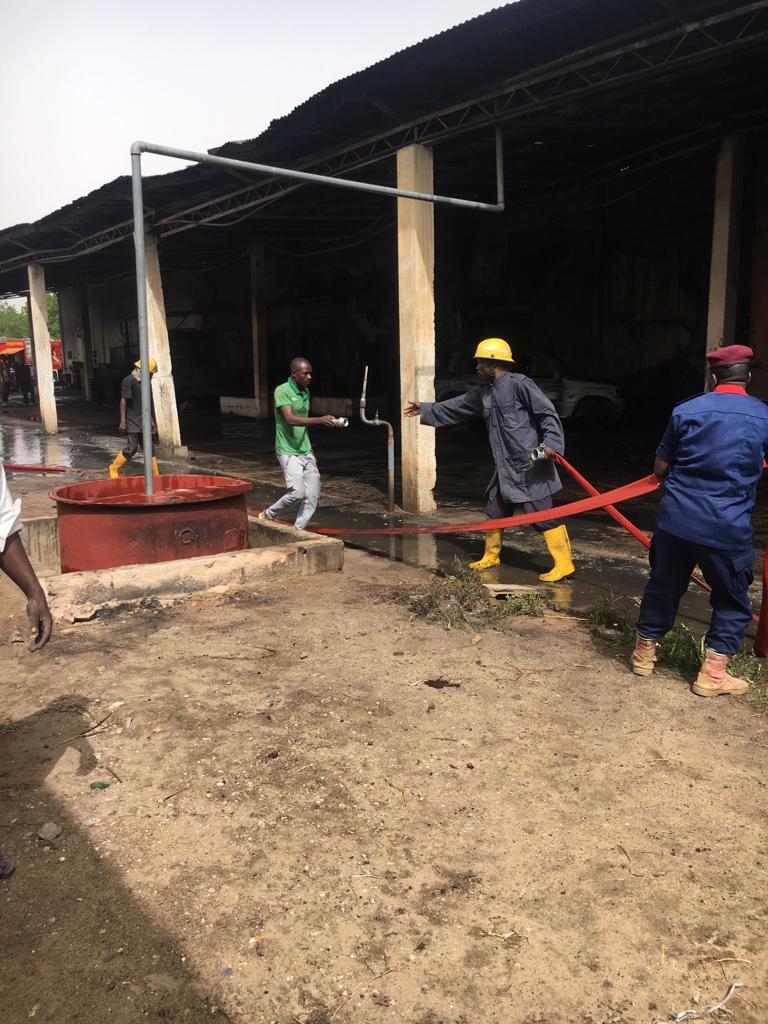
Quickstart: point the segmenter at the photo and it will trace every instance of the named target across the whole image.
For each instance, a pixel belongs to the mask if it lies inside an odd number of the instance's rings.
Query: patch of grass
[[[505,595],[502,610],[505,615],[516,615],[542,617],[546,608],[551,607],[551,602],[536,591]]]
[[[768,701],[768,666],[751,651],[740,651],[729,664],[729,671],[733,674],[750,682],[752,692],[763,701]]]
[[[658,647],[658,663],[666,666],[682,676],[691,677],[697,674],[704,654],[704,637],[696,635],[683,623],[677,623]],[[600,601],[592,610],[589,617],[593,630],[597,636],[614,645],[630,648],[635,638],[635,618],[617,606],[614,600],[607,598]],[[732,674],[749,681],[754,695],[760,700],[768,703],[768,668],[752,651],[741,651],[729,662],[729,670]]]
[[[536,592],[507,595],[504,600],[496,600],[484,586],[477,573],[464,567],[457,559],[452,572],[416,589],[398,590],[391,594],[392,599],[407,606],[412,613],[431,622],[437,622],[448,626],[467,625],[477,629],[487,628],[502,629],[511,618],[522,615],[540,617],[551,603]]]
[[[697,638],[684,623],[677,623],[664,639],[659,648],[659,663],[665,664],[682,675],[697,675],[704,653],[703,636]]]

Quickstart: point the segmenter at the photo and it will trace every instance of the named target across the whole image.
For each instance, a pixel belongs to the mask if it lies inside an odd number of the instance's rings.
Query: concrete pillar
[[[435,348],[434,264],[434,207],[430,203],[406,199],[397,199],[398,233],[399,331],[401,409],[409,400],[434,401]],[[436,481],[435,431],[421,426],[417,418],[406,418],[401,415],[402,506],[407,512],[428,513],[436,508],[432,491]],[[427,193],[433,193],[433,164],[431,151],[422,145],[412,145],[399,150],[397,156],[397,184],[400,188]]]
[[[169,341],[156,236],[147,231],[145,243],[146,266],[149,354],[156,360],[158,369],[152,380],[154,409],[160,447],[176,451],[181,448],[181,439]]]
[[[707,351],[733,342],[737,308],[742,171],[743,167],[743,136],[730,135],[723,138],[716,164],[716,171],[707,328]]]
[[[38,264],[29,264],[28,269],[29,293],[29,308],[40,415],[44,431],[48,434],[56,434],[58,430],[57,414],[54,391],[51,345],[47,321],[48,317],[44,268]]]
[[[249,248],[250,270],[251,324],[255,410],[256,418],[270,418],[270,404],[268,386],[267,341],[266,326],[263,308],[264,302],[264,245],[254,245]]]

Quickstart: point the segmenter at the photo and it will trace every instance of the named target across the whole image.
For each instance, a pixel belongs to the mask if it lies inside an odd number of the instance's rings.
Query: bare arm
[[[283,418],[288,425],[305,427],[315,425],[322,425],[330,427],[335,427],[334,417],[330,414],[322,416],[312,417],[300,417],[295,415],[290,406],[280,406],[279,410]]]
[[[45,595],[24,548],[19,533],[14,533],[6,541],[4,550],[0,554],[0,569],[20,588],[27,598],[27,615],[30,626],[35,634],[29,649],[34,652],[44,646],[52,635],[52,619]]]

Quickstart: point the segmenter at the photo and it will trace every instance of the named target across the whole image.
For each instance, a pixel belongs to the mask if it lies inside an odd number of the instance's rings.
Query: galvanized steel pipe
[[[415,192],[409,190],[300,171],[180,149],[141,141],[136,141],[131,147],[132,157],[139,157],[144,152],[197,163],[225,167],[238,172],[287,178],[311,184],[330,186],[398,198],[405,198],[492,213],[503,213],[503,202],[492,204],[434,194]],[[499,149],[497,137],[497,161]]]
[[[149,357],[146,270],[145,237],[141,165],[141,151],[135,152],[133,146],[131,149],[135,260],[136,270],[139,352],[141,365],[142,437],[144,464],[144,476],[145,494],[150,495],[154,493],[152,465],[153,448],[152,425],[151,377],[149,371]]]

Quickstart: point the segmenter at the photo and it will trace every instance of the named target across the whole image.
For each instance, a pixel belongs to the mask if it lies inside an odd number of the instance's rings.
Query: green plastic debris
[[[102,782],[94,782],[89,785],[92,790],[105,790],[109,787],[109,783]]]

